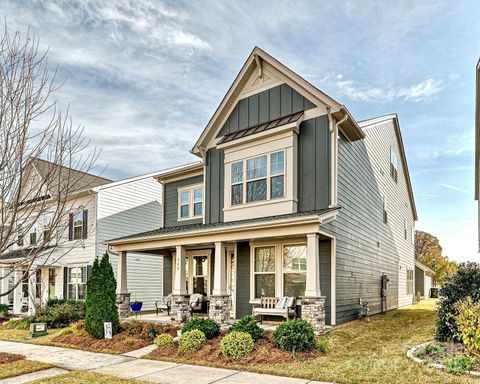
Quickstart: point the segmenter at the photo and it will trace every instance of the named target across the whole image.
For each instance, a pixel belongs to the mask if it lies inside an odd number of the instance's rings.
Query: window
[[[72,267],[68,268],[68,274],[67,278],[68,288],[68,298],[75,300],[81,300],[85,299],[86,288],[87,274],[87,267],[85,266],[83,267]]]
[[[383,198],[383,222],[386,223],[388,222],[387,204],[387,199],[385,195]]]
[[[75,240],[82,239],[83,237],[83,233],[84,221],[83,212],[79,212],[73,215],[73,239]]]
[[[269,297],[275,297],[275,247],[271,246],[272,247],[256,247],[254,257],[254,288],[255,298],[261,298],[262,296]]]
[[[29,239],[30,245],[33,245],[37,243],[37,228],[35,223],[30,229],[29,235]]]
[[[406,277],[407,281],[406,282],[406,294],[408,295],[412,295],[414,290],[414,270],[412,269],[407,269],[406,272],[407,276]]]
[[[415,228],[413,224],[412,223],[411,230],[411,244],[414,245],[415,243]]]
[[[19,227],[17,230],[17,246],[21,247],[24,246],[25,240],[24,242],[24,237],[23,228]]]
[[[200,293],[206,295],[208,294],[208,256],[193,256],[193,293]]]
[[[50,214],[48,214],[43,217],[43,237],[44,241],[49,241],[50,239],[51,231],[51,227],[52,215]]]
[[[283,198],[285,193],[285,151],[280,151],[264,155],[237,162],[231,164],[231,205],[236,205],[279,198]]]
[[[390,174],[393,179],[397,184],[398,181],[398,159],[395,151],[391,146],[390,148]]]
[[[284,289],[283,296],[292,296],[297,297],[305,295],[306,281],[306,261],[307,249],[306,245],[289,245],[283,247],[283,279]]]
[[[203,186],[196,186],[194,187],[188,187],[183,189],[179,189],[178,193],[179,195],[179,202],[178,215],[179,219],[186,219],[198,217],[203,217]]]

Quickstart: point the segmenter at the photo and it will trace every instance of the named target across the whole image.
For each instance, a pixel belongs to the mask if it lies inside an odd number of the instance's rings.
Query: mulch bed
[[[0,364],[10,363],[16,361],[25,359],[25,357],[23,355],[15,354],[0,352]]]
[[[254,349],[251,353],[238,360],[224,356],[220,351],[220,342],[223,334],[216,338],[211,340],[207,340],[207,344],[198,351],[183,355],[178,352],[178,346],[176,343],[172,345],[163,347],[155,350],[145,357],[150,359],[161,360],[169,360],[182,363],[211,365],[212,364],[224,366],[239,365],[265,364],[288,363],[288,362],[311,359],[322,355],[322,351],[314,350],[307,352],[300,352],[294,353],[282,350],[278,348],[274,345],[271,333],[267,333],[264,337],[256,342]]]
[[[435,344],[442,345],[446,347],[446,351],[442,353],[438,353],[428,354],[424,353],[422,348],[414,353],[414,356],[419,358],[429,363],[435,363],[442,364],[443,361],[448,358],[457,355],[466,355],[464,346],[462,343],[450,342],[435,342]],[[480,359],[476,358],[476,362],[472,369],[473,370],[480,371]]]

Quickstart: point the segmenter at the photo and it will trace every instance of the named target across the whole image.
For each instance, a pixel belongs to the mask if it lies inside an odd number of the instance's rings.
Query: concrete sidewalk
[[[271,384],[327,384],[322,382],[252,373],[233,370],[158,361],[136,358],[140,353],[131,352],[124,355],[114,355],[90,352],[58,347],[45,346],[4,341],[0,341],[0,352],[20,353],[28,359],[48,363],[66,370],[87,370],[95,372],[124,378],[135,379],[156,383],[169,384],[209,384],[213,383],[226,384],[266,383]]]

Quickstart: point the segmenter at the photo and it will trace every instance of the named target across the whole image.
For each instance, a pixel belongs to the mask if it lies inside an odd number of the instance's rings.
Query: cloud
[[[471,191],[466,190],[450,184],[444,183],[438,183],[438,185],[444,188],[449,189],[454,191],[463,193],[469,195],[471,195]]]

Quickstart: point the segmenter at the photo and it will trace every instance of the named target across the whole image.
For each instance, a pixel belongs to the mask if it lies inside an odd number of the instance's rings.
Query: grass
[[[43,363],[22,359],[14,361],[0,364],[0,379],[4,379],[21,375],[26,374],[45,369],[51,368],[53,366],[47,363]]]
[[[26,343],[43,345],[47,345],[60,346],[51,341],[62,329],[48,329],[48,335],[40,337],[34,338],[27,338],[28,330],[20,329],[9,329],[0,327],[0,340],[12,341]]]
[[[413,346],[432,340],[434,320],[435,299],[429,299],[417,304],[398,310],[388,312],[387,315],[379,315],[371,317],[369,322],[362,320],[354,321],[338,326],[328,334],[329,353],[313,359],[303,360],[298,359],[292,362],[282,362],[275,364],[254,364],[246,366],[240,366],[233,364],[228,364],[228,368],[285,376],[301,377],[306,379],[340,383],[369,383],[410,384],[416,382],[424,384],[430,384],[449,383],[453,384],[480,383],[479,381],[467,376],[457,376],[415,363],[406,357],[406,351]],[[208,365],[226,367],[211,361]],[[171,361],[176,359],[167,359]]]
[[[80,384],[147,384],[146,382],[138,380],[117,378],[113,376],[99,374],[91,372],[80,371],[76,371],[50,378],[42,379],[32,382],[32,384],[69,384],[73,383]]]

